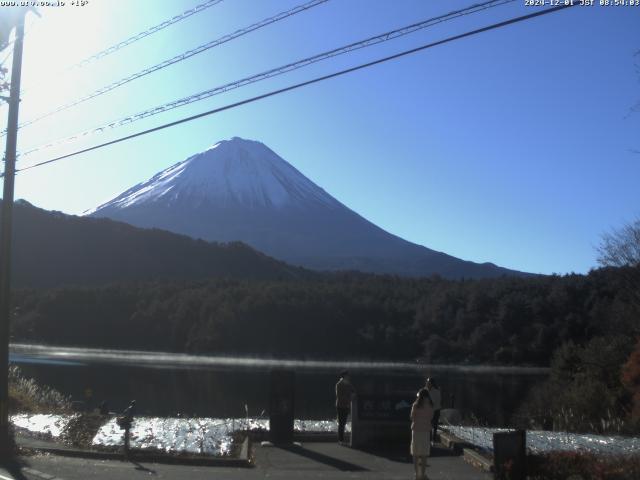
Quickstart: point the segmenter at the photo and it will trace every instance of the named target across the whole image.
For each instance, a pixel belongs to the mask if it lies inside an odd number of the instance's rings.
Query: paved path
[[[255,446],[255,468],[213,467],[201,467],[129,462],[114,460],[96,460],[49,455],[38,455],[23,458],[27,467],[22,478],[26,480],[41,480],[45,478],[60,480],[84,480],[88,478],[118,480],[127,480],[141,478],[207,480],[219,478],[232,480],[237,479],[309,480],[374,479],[413,479],[413,468],[410,458],[402,452],[395,454],[371,453],[339,446],[332,443],[306,443],[299,446],[284,448]],[[455,456],[443,449],[435,449],[435,456],[431,457],[427,473],[430,480],[490,480],[492,477],[467,464],[461,457]],[[51,475],[47,477],[38,475],[38,471]]]

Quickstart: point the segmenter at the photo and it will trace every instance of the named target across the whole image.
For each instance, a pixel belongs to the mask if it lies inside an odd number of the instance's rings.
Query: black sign
[[[415,395],[357,395],[357,408],[358,420],[369,421],[373,420],[381,421],[410,422],[410,414],[412,402],[415,400]]]
[[[295,375],[294,371],[280,370],[271,371],[270,380],[270,402],[269,415],[270,423],[269,438],[271,442],[278,444],[290,444],[293,440],[294,418],[294,407]]]

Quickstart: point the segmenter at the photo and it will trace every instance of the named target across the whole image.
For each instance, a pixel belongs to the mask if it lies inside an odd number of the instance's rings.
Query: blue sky
[[[640,215],[640,137],[640,114],[629,111],[640,99],[640,55],[640,7],[577,7],[445,45],[361,71],[17,175],[15,195],[43,208],[78,214],[107,200],[151,175],[227,137],[238,136],[262,141],[340,201],[383,228],[406,239],[461,258],[539,273],[585,272],[596,266],[596,247],[602,234]],[[42,18],[28,17],[25,43],[21,121],[25,121],[165,59],[304,2],[285,0],[227,0],[79,70],[60,74],[60,69],[198,4],[204,0],[91,0],[83,7],[73,7],[70,0],[64,8],[42,8]],[[20,151],[136,113],[141,110],[370,36],[476,3],[472,1],[368,0],[331,0],[326,3],[167,68],[19,131]],[[516,1],[218,96],[71,144],[21,158],[20,167],[353,65],[536,10]]]

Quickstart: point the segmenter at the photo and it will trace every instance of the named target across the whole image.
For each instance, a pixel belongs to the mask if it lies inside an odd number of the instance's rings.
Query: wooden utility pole
[[[14,185],[20,91],[21,71],[24,30],[24,21],[26,10],[19,12],[16,24],[16,28],[11,75],[6,145],[0,240],[0,458],[7,458],[11,448],[8,408],[8,384],[9,346],[11,290],[11,251],[12,229],[12,213],[14,198]]]

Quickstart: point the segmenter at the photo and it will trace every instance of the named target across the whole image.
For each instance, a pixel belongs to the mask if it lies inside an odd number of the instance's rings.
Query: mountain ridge
[[[74,285],[88,286],[127,281],[168,280],[192,280],[218,278],[269,280],[295,280],[313,277],[313,273],[271,258],[239,242],[227,244],[212,243],[157,229],[142,229],[128,224],[107,219],[81,217],[38,208],[25,201],[17,200],[14,207],[12,266],[12,283],[15,287],[44,288]]]

